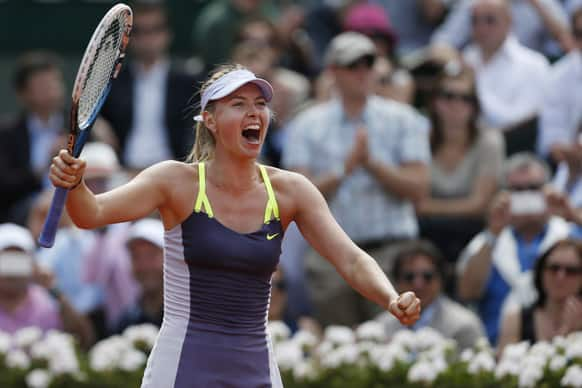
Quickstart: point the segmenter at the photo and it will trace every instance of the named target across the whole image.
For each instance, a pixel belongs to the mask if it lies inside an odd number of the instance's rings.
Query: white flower
[[[41,369],[35,369],[26,375],[26,382],[29,388],[47,388],[51,382],[52,378],[51,374],[47,370]]]
[[[370,360],[380,369],[384,371],[388,371],[392,369],[396,361],[408,362],[411,357],[409,353],[398,343],[391,342],[390,344],[386,345],[380,346],[370,349]]]
[[[529,341],[523,341],[516,344],[510,344],[505,347],[502,355],[502,359],[512,360],[518,362],[527,354],[529,347]]]
[[[0,354],[4,354],[9,351],[9,350],[12,346],[12,338],[9,334],[2,331],[0,331]]]
[[[122,335],[124,337],[130,342],[135,345],[138,342],[142,342],[147,345],[148,349],[152,348],[157,338],[159,332],[159,328],[155,325],[145,323],[147,324],[143,324],[131,326],[125,329]]]
[[[561,380],[561,386],[568,386],[578,388],[582,388],[582,367],[579,365],[572,365],[566,370],[565,374]]]
[[[552,343],[556,348],[561,349],[565,349],[567,345],[567,339],[563,336],[556,336],[552,339]]]
[[[510,375],[511,376],[518,376],[521,368],[519,363],[512,360],[506,359],[498,363],[495,369],[495,374],[496,378],[501,379],[506,376]]]
[[[143,352],[136,349],[129,349],[125,351],[119,362],[119,368],[122,370],[131,372],[136,370],[144,365],[146,361],[146,356]]]
[[[542,355],[543,357],[547,359],[555,355],[557,350],[555,346],[554,346],[550,343],[545,341],[541,341],[536,343],[530,348],[529,353],[529,354]]]
[[[468,366],[468,372],[472,374],[477,374],[484,371],[489,373],[495,369],[495,361],[490,353],[486,351],[481,351],[471,360]]]
[[[53,348],[46,342],[48,341],[40,341],[33,344],[30,349],[30,356],[34,359],[49,359],[53,351]]]
[[[361,340],[367,340],[371,341],[382,342],[387,339],[386,333],[384,327],[384,325],[379,322],[375,321],[367,321],[358,326],[356,330],[356,337]]]
[[[411,330],[403,329],[396,332],[392,338],[391,343],[399,345],[406,349],[415,349],[416,338],[415,334]]]
[[[43,334],[41,329],[37,327],[26,327],[17,331],[13,336],[13,341],[16,346],[23,348],[30,346],[41,339]]]
[[[287,325],[282,321],[269,321],[268,326],[268,331],[274,343],[287,340],[291,336],[291,331]]]
[[[568,336],[568,339],[565,350],[566,357],[569,359],[578,358],[582,358],[582,337],[576,336]]]
[[[303,360],[303,353],[301,348],[296,342],[290,341],[279,342],[274,348],[275,354],[275,358],[279,367],[283,370],[291,370],[295,365]]]
[[[311,350],[318,344],[318,339],[316,335],[311,332],[303,330],[298,330],[292,338],[292,341],[296,343],[301,349],[306,350]]]
[[[94,346],[89,353],[89,364],[92,369],[96,371],[103,371],[115,369],[118,365],[123,353],[128,349],[132,348],[132,346],[126,338],[119,336],[113,336],[101,341]]]
[[[437,375],[446,370],[448,366],[446,361],[444,357],[437,357],[433,359],[432,360],[433,367]]]
[[[444,347],[445,343],[444,337],[436,330],[432,328],[428,327],[424,327],[416,332],[416,345],[417,349],[428,349],[434,347]]]
[[[342,365],[349,364],[355,364],[358,360],[359,352],[357,346],[353,344],[346,344],[339,347],[324,355],[321,359],[321,366],[328,368],[336,368]]]
[[[523,368],[519,374],[518,379],[518,386],[521,388],[531,388],[535,387],[537,383],[543,376],[543,368],[532,366],[528,366]]]
[[[413,366],[409,369],[407,377],[410,382],[421,382],[432,383],[436,378],[438,374],[436,370],[434,369],[433,364],[429,361],[421,360],[412,365]]]
[[[10,368],[28,369],[30,366],[30,360],[26,353],[20,349],[11,349],[6,355],[5,364]]]
[[[555,355],[551,360],[549,364],[550,371],[551,370],[555,372],[563,368],[567,365],[567,360],[564,356],[560,355]]]
[[[351,344],[355,342],[355,336],[353,331],[347,326],[331,325],[326,328],[324,332],[324,339],[330,342],[335,345]]]
[[[478,352],[481,351],[491,351],[491,346],[487,338],[485,337],[479,337],[475,344],[475,347]]]
[[[475,355],[475,353],[473,349],[469,348],[466,349],[461,352],[460,356],[460,360],[467,363],[471,361]]]
[[[52,373],[56,375],[65,374],[71,374],[73,375],[80,372],[79,363],[76,354],[72,348],[62,348],[54,352],[49,361],[49,368]]]
[[[300,380],[306,380],[315,379],[317,376],[317,371],[313,363],[313,362],[302,360],[296,364],[293,368],[293,375],[295,379]]]
[[[328,341],[322,341],[317,347],[315,351],[316,356],[319,358],[323,357],[323,356],[331,351],[335,348],[334,344]]]

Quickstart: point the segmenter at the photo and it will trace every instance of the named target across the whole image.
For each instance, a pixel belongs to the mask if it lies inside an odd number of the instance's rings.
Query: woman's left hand
[[[404,325],[412,325],[420,318],[421,306],[420,299],[415,296],[414,292],[409,291],[401,294],[395,299],[391,300],[388,310]]]

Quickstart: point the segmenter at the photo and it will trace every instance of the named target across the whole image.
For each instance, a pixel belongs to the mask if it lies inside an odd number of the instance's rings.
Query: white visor
[[[244,85],[248,83],[252,83],[258,86],[267,102],[271,101],[273,94],[273,89],[269,82],[261,78],[257,78],[253,73],[248,70],[242,69],[238,69],[227,73],[213,82],[202,94],[201,99],[200,114],[194,117],[194,120],[199,122],[203,121],[202,115],[208,103],[225,97]]]

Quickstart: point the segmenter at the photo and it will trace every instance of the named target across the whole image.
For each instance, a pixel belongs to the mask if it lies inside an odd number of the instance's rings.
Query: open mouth
[[[258,144],[260,141],[260,126],[258,125],[249,125],[249,126],[245,128],[242,132],[242,136],[249,142],[254,144]]]

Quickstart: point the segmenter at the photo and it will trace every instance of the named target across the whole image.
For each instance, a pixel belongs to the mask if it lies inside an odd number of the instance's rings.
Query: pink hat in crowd
[[[352,31],[356,31],[372,37],[380,36],[385,38],[392,47],[397,42],[397,35],[392,27],[385,9],[381,6],[376,4],[363,3],[355,5],[349,9],[344,20],[344,29]]]

